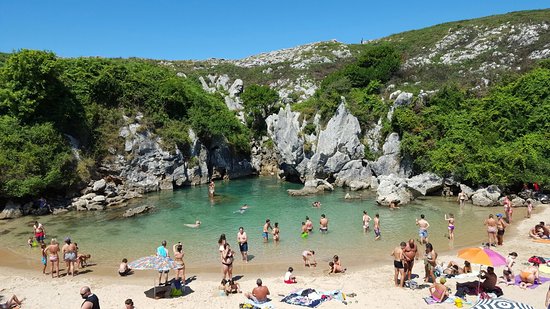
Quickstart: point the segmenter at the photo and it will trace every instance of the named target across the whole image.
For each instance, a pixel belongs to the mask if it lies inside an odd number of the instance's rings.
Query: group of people
[[[530,237],[534,239],[550,239],[550,225],[546,225],[545,222],[541,221],[541,222],[530,229],[529,234]]]

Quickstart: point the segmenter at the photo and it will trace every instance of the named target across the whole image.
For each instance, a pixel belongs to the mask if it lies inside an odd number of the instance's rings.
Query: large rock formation
[[[421,195],[424,196],[430,193],[440,190],[443,186],[444,182],[443,178],[435,174],[431,173],[422,173],[424,174],[417,175],[407,180],[407,187],[417,196]]]
[[[349,187],[353,190],[367,189],[371,186],[372,178],[372,173],[370,165],[368,161],[364,160],[354,160],[347,162],[344,166],[339,172],[335,174],[335,185],[340,186],[345,186]]]
[[[400,151],[400,139],[398,134],[394,132],[388,135],[385,142],[383,146],[383,155],[378,158],[371,166],[374,174],[378,176],[381,175],[387,175],[394,174],[400,177],[406,178],[411,175],[411,168],[407,164],[403,164]]]
[[[23,214],[21,210],[21,205],[13,202],[14,201],[8,201],[0,214],[0,219],[11,219],[21,217]]]
[[[407,187],[407,180],[403,178],[398,177],[395,175],[389,175],[385,176],[378,176],[379,184],[377,190],[377,203],[381,205],[389,205],[392,201],[400,204],[406,204],[410,202],[413,198],[413,196]]]
[[[494,206],[498,204],[499,198],[501,194],[500,189],[496,186],[492,185],[486,188],[479,189],[473,194],[471,198],[474,205],[481,206]]]

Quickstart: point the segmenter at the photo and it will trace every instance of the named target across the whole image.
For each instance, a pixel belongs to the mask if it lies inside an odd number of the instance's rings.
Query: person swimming
[[[183,224],[186,226],[192,228],[199,228],[201,224],[201,221],[198,220],[194,223],[196,224]]]
[[[238,209],[240,210],[234,211],[234,213],[238,213],[242,214],[250,207],[246,204],[245,204]]]

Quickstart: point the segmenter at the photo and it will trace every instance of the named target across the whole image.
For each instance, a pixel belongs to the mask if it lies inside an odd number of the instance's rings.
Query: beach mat
[[[550,239],[533,239],[532,241],[534,242],[541,243],[550,244]]]
[[[539,277],[539,280],[537,284],[534,284],[528,287],[529,289],[533,289],[545,283],[546,282],[550,281],[550,278],[544,277]],[[519,275],[516,275],[515,278],[515,285],[518,285],[518,287],[521,283],[521,279]]]
[[[259,304],[249,299],[246,299],[243,303],[239,305],[239,308],[244,308],[249,309],[247,308],[254,309],[258,309],[256,308],[263,309],[274,309],[275,307],[272,303],[272,301],[271,300],[267,302]]]
[[[434,304],[438,304],[438,303],[432,296],[428,296],[423,298],[425,302],[429,305]],[[448,303],[455,304],[455,299],[460,297],[450,295],[450,296],[445,299],[442,303]],[[471,305],[472,303],[463,299],[462,298],[462,303],[465,304]]]
[[[539,269],[540,272],[550,274],[550,266],[546,265],[541,265],[540,264]]]

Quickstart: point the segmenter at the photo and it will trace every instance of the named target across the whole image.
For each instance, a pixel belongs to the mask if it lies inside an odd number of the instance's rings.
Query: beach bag
[[[544,264],[546,263],[546,260],[544,258],[537,256],[533,256],[529,258],[528,261],[529,262],[531,263]]]
[[[410,281],[406,281],[404,285],[406,286],[404,287],[407,287],[411,289],[416,289],[418,287],[418,283],[417,282],[413,280],[408,280]]]

